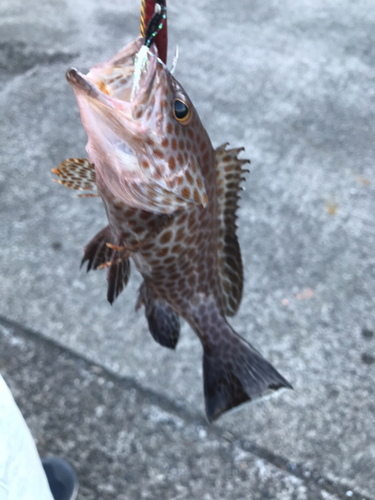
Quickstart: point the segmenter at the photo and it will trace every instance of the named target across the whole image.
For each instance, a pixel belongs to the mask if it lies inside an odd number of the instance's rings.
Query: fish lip
[[[69,84],[75,89],[83,91],[86,94],[91,97],[96,98],[98,97],[98,91],[95,86],[86,80],[83,74],[79,72],[76,68],[72,67],[66,71],[66,78]]]
[[[152,89],[152,83],[157,71],[157,65],[159,61],[163,64],[158,57],[157,48],[153,45],[149,50],[150,57],[148,59],[149,66],[143,82],[141,84],[139,90],[130,101],[121,100],[105,93],[96,86],[90,79],[90,75],[91,69],[86,76],[73,67],[67,70],[66,74],[66,78],[69,84],[77,91],[83,93],[86,97],[100,101],[104,105],[114,109],[118,109],[125,112],[126,114],[131,115],[131,110],[136,107],[145,98],[145,94],[149,94]],[[138,50],[134,55],[138,54],[143,45],[139,43],[143,40],[141,38],[136,41]],[[109,63],[115,64],[115,60],[113,59]],[[93,68],[99,68],[99,65]]]
[[[135,95],[124,100],[107,93],[101,89],[98,83],[109,68],[123,65],[132,67],[129,57],[134,59],[142,48],[142,38],[135,42],[134,51],[129,51],[122,62],[120,57],[116,56],[107,62],[94,66],[87,74],[83,74],[74,67],[67,70],[66,75],[67,80],[74,90],[80,110],[84,127],[89,138],[96,137],[94,143],[98,143],[98,138],[104,134],[96,135],[99,129],[96,124],[103,124],[116,136],[128,146],[127,155],[137,157],[137,152],[148,134],[149,126],[143,119],[144,114],[139,118],[137,111],[141,109],[144,113],[149,110],[147,103],[153,88],[154,79],[157,74],[158,60],[157,49],[152,47],[147,54],[147,68],[141,73],[137,82],[139,86]]]
[[[132,144],[135,138],[144,132],[144,127],[137,123],[132,118],[132,104],[129,102],[121,101],[106,94],[99,89],[91,82],[87,76],[82,74],[75,68],[70,68],[66,73],[67,82],[71,84],[76,95],[79,107],[85,102],[87,106],[92,109],[98,117],[114,130],[117,135],[134,149]]]
[[[130,104],[110,97],[96,87],[87,77],[87,75],[84,75],[75,68],[73,67],[68,69],[66,73],[66,78],[68,82],[73,88],[75,91],[83,93],[87,98],[99,101],[103,105],[113,109],[119,108],[120,107],[115,105],[115,100],[117,103]]]
[[[136,126],[138,133],[145,130],[141,124],[142,118],[135,119],[135,110],[145,108],[141,105],[148,99],[153,87],[153,82],[157,72],[157,66],[159,61],[156,47],[152,46],[148,50],[148,66],[146,71],[139,76],[139,88],[134,96],[131,97],[129,101],[120,99],[104,92],[96,85],[95,80],[99,73],[100,76],[100,67],[108,64],[112,66],[120,63],[114,58],[106,63],[95,66],[85,75],[73,67],[67,70],[66,74],[66,78],[76,94],[78,101],[85,100],[90,107],[96,109],[101,109],[101,115],[107,108],[107,114],[111,110],[116,110],[121,112],[121,120],[127,130],[135,132]],[[141,38],[135,41],[135,47],[134,58],[138,55],[140,51],[144,46]],[[90,72],[95,69],[95,73]]]

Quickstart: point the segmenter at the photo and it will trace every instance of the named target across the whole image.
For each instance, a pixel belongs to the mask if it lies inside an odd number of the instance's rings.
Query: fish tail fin
[[[201,339],[204,351],[203,360],[204,393],[207,418],[211,422],[218,418],[223,413],[244,403],[268,394],[282,388],[292,388],[291,384],[267,361],[263,358],[259,352],[233,331],[222,315],[216,310],[216,314],[212,312],[204,317],[210,322],[202,332]]]

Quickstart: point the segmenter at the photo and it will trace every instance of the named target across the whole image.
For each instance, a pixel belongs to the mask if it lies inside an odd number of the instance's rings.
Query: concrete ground
[[[215,145],[228,141],[233,146],[245,146],[252,163],[241,204],[239,228],[245,271],[245,289],[241,310],[231,322],[236,331],[250,341],[296,388],[277,397],[250,405],[208,427],[204,419],[200,342],[185,324],[176,353],[162,348],[151,339],[142,312],[133,312],[140,279],[134,270],[131,282],[112,308],[106,301],[105,272],[87,273],[78,270],[84,244],[107,222],[99,199],[78,199],[75,194],[52,182],[51,170],[67,157],[84,156],[85,138],[74,95],[63,74],[70,65],[84,71],[94,64],[105,60],[139,33],[139,1],[37,0],[0,0],[0,371],[12,389],[39,446],[40,454],[60,454],[75,464],[82,486],[80,499],[262,499],[292,500],[375,499],[375,105],[375,5],[373,0],[324,0],[200,2],[169,1],[169,28],[170,56],[177,42],[180,54],[176,75],[192,99]]]

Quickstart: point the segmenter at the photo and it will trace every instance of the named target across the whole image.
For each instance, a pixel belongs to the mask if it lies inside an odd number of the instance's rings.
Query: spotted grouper
[[[224,412],[245,402],[290,385],[261,354],[233,330],[225,318],[238,312],[243,290],[243,269],[235,222],[240,188],[247,161],[238,157],[243,148],[229,149],[226,143],[215,150],[188,95],[158,56],[158,49],[150,38],[138,37],[107,62],[94,66],[86,76],[72,68],[66,73],[76,95],[83,125],[88,137],[87,149],[88,159],[68,159],[55,170],[60,182],[68,187],[91,192],[85,195],[102,197],[109,224],[86,245],[83,259],[89,270],[107,267],[108,300],[112,303],[128,282],[131,259],[143,278],[136,307],[144,306],[150,332],[156,341],[166,347],[175,348],[180,334],[180,317],[186,320],[199,338],[203,348],[203,371],[206,414],[209,421],[213,421]]]

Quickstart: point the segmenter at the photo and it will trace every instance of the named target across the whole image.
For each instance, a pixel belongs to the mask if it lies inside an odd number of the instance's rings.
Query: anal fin
[[[180,330],[180,324],[179,317],[166,302],[159,298],[155,298],[150,290],[144,282],[139,289],[139,295],[136,306],[136,310],[140,308],[143,304],[145,307],[145,315],[148,322],[149,330],[154,340],[163,346],[172,349],[176,347],[179,338]]]

